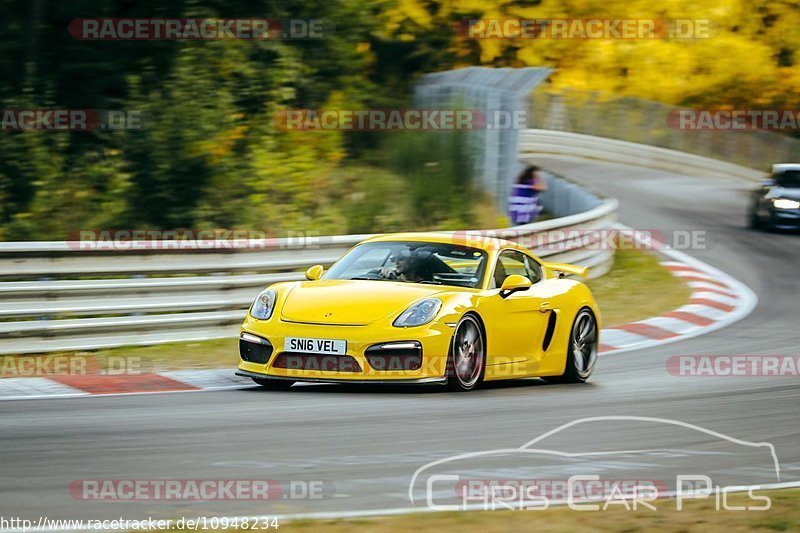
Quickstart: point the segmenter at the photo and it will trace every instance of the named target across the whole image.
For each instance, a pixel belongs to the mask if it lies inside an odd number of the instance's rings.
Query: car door
[[[491,290],[493,294],[484,300],[480,313],[486,323],[487,337],[487,378],[500,379],[504,377],[516,377],[535,374],[538,369],[538,362],[542,354],[542,344],[552,306],[550,299],[543,297],[537,290],[542,278],[541,267],[531,258],[518,250],[506,249],[499,253],[493,267]],[[506,277],[513,274],[528,277],[533,284],[531,288],[513,293],[504,298],[500,294],[500,287]]]

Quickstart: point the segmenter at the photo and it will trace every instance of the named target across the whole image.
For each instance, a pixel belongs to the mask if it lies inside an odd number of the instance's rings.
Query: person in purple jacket
[[[539,199],[540,193],[547,190],[547,186],[546,182],[540,173],[540,169],[536,166],[528,165],[517,178],[515,183],[512,187],[509,198],[508,207],[508,213],[513,225],[527,224],[535,221],[542,209]]]

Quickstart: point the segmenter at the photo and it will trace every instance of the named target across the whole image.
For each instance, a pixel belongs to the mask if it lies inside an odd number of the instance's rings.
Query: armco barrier
[[[330,265],[351,247],[369,235],[351,235],[308,238],[302,240],[274,239],[264,249],[236,246],[223,249],[107,251],[82,248],[77,242],[0,242],[0,297],[0,354],[20,354],[213,339],[235,336],[246,310],[260,288],[274,282],[303,279],[303,270],[314,264]],[[513,228],[514,235],[525,236],[547,231],[577,229],[610,229],[616,215],[617,201],[596,199],[596,206],[584,212]],[[534,250],[547,260],[580,264],[591,268],[591,275],[600,275],[610,269],[614,251],[573,239],[563,239],[562,245]]]
[[[522,158],[540,164],[546,168],[547,159],[577,158],[635,165],[640,167],[713,177],[735,177],[753,180],[762,179],[765,173],[760,171],[719,160],[669,149],[606,138],[555,130],[529,129],[520,134],[519,151]]]

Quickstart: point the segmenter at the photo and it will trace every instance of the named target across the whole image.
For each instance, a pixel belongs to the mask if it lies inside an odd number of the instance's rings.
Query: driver
[[[385,279],[412,282],[418,282],[426,280],[423,274],[424,266],[424,260],[416,254],[404,250],[392,258],[395,267],[385,266],[380,269],[380,273]]]

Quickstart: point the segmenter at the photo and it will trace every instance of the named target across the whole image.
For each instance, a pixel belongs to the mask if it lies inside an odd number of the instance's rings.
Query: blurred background
[[[79,132],[5,131],[0,136],[0,240],[61,240],[82,228],[239,228],[263,230],[279,236],[297,230],[337,234],[409,229],[495,227],[507,222],[502,208],[475,187],[463,164],[465,144],[457,133],[412,135],[386,132],[290,131],[276,127],[272,116],[281,110],[296,108],[383,109],[412,106],[414,85],[423,74],[468,66],[555,68],[555,73],[531,98],[541,103],[535,110],[550,109],[557,101],[561,117],[531,115],[531,126],[564,129],[701,152],[755,167],[768,164],[761,148],[791,139],[789,134],[752,132],[753,144],[719,144],[711,133],[693,137],[665,128],[665,113],[677,107],[794,109],[800,106],[800,8],[795,0],[612,0],[599,4],[583,0],[486,1],[474,0],[133,1],[129,0],[1,0],[0,105],[3,109],[55,108],[135,110],[145,116],[141,129]],[[81,17],[197,17],[323,19],[327,30],[321,39],[182,41],[81,41],[66,31],[72,20]],[[706,19],[712,21],[713,39],[469,39],[457,27],[467,19],[597,18]]]

